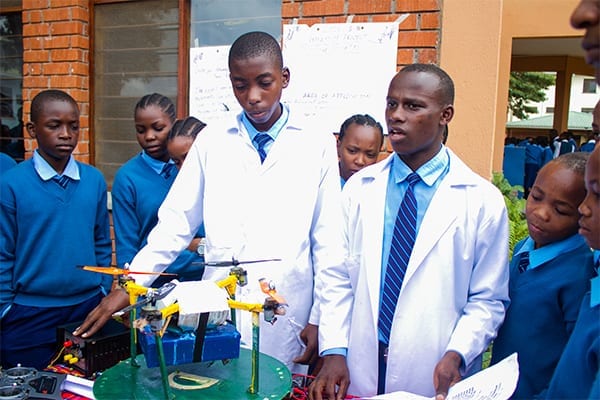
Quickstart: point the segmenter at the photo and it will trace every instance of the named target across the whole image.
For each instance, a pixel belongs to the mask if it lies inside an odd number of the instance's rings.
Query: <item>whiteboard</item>
[[[306,25],[300,24],[284,25],[282,44],[284,63],[290,70],[291,77],[289,86],[283,90],[282,101],[290,105],[293,113],[300,113],[305,116],[318,118],[323,127],[323,133],[338,132],[343,121],[354,114],[370,114],[385,127],[385,100],[389,83],[396,71],[396,64],[399,21],[388,23],[351,23]],[[229,46],[190,48],[190,114],[208,123],[239,113],[241,109],[234,96],[229,79],[227,62]]]

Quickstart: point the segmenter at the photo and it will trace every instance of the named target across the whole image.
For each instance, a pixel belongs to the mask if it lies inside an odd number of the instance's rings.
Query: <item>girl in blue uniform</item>
[[[134,113],[136,136],[142,151],[131,159],[118,170],[114,180],[112,191],[113,217],[115,236],[117,265],[121,267],[130,262],[139,250],[146,245],[148,234],[158,221],[157,213],[177,174],[177,168],[169,156],[167,149],[167,138],[175,120],[175,106],[169,98],[160,94],[154,93],[143,96],[136,105]],[[204,261],[197,253],[189,250],[183,251],[180,255],[170,266],[166,272],[178,274],[177,279],[181,281],[201,279],[203,270],[201,266],[195,263]],[[161,277],[152,283],[155,288],[161,285],[171,277]]]
[[[582,236],[578,234],[579,205],[585,196],[584,171],[588,155],[584,153],[569,153],[554,159],[540,170],[527,199],[526,214],[529,236],[516,245],[510,268],[509,294],[511,301],[503,324],[493,345],[492,365],[514,352],[518,353],[520,372],[519,380],[513,399],[528,399],[541,396],[547,388],[559,358],[574,328],[582,298],[589,287],[589,280],[593,273],[592,253]]]

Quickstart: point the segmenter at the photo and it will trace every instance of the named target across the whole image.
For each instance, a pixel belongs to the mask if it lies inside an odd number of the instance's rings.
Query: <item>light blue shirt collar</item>
[[[155,159],[150,156],[144,151],[142,151],[141,156],[145,163],[146,162],[148,166],[158,174],[160,175],[163,171],[164,166],[167,164],[174,164],[174,163],[170,158],[168,162],[166,162],[166,163],[160,160]]]
[[[420,167],[415,171],[426,185],[430,187],[437,181],[439,177],[447,171],[449,164],[449,156],[444,145],[442,145],[436,155],[431,159]],[[391,172],[393,175],[393,181],[397,183],[401,183],[413,172],[401,159],[396,152],[392,161]]]
[[[80,180],[79,169],[73,156],[71,155],[66,165],[62,175],[59,175],[56,171],[39,153],[37,149],[33,152],[33,160],[34,168],[42,180],[47,181],[51,179],[55,176],[66,176],[74,180]]]
[[[274,140],[275,140],[287,122],[288,121],[289,113],[288,107],[280,103],[282,109],[282,113],[280,117],[273,125],[268,131],[259,133],[265,133],[269,135]],[[251,141],[253,141],[255,137],[259,132],[252,124],[244,112],[242,112],[241,121],[244,126],[248,132]],[[267,149],[269,146],[267,144]]]
[[[534,248],[535,244],[531,237],[527,237],[519,250],[514,254],[517,255],[525,252],[529,252],[529,265],[528,269],[532,269],[544,264],[549,261],[555,258],[566,251],[579,247],[585,244],[585,240],[580,234],[575,234],[563,240],[549,244],[537,249]]]

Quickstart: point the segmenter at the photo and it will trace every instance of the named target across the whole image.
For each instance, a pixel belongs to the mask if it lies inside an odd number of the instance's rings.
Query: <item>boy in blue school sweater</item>
[[[509,295],[511,300],[504,322],[493,345],[492,365],[514,352],[518,353],[520,372],[519,381],[512,399],[530,399],[543,393],[547,388],[556,365],[574,327],[582,298],[589,287],[589,280],[593,273],[592,253],[582,236],[578,234],[579,205],[586,195],[583,176],[588,155],[584,153],[569,153],[554,159],[541,169],[527,199],[526,214],[529,236],[516,245],[510,267]]]
[[[585,178],[587,193],[585,198],[579,207],[579,211],[581,215],[579,222],[580,227],[579,232],[586,240],[588,244],[594,251],[594,276],[591,280],[590,289],[583,298],[575,327],[555,370],[547,394],[546,399],[600,399],[600,278],[598,274],[600,266],[600,147],[596,146],[590,157],[586,167]]]
[[[31,121],[26,124],[27,131],[37,142],[38,146],[32,157],[7,171],[0,182],[0,350],[2,368],[14,367],[18,363],[24,366],[40,369],[47,367],[56,351],[56,328],[61,325],[83,320],[110,289],[112,277],[102,274],[92,274],[76,267],[80,265],[110,266],[112,252],[107,204],[107,190],[103,175],[94,167],[75,161],[72,154],[78,142],[79,128],[79,109],[74,99],[65,92],[57,90],[45,90],[36,95],[31,104]]]

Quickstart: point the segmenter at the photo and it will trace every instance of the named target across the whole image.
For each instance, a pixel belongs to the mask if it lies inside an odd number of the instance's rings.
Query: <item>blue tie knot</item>
[[[409,186],[414,187],[414,185],[420,181],[421,180],[420,176],[416,173],[412,173],[407,176],[406,181],[408,182]]]
[[[166,179],[168,179],[171,175],[173,171],[173,168],[175,168],[175,165],[171,163],[166,163],[163,167],[161,173],[162,176]]]
[[[258,146],[257,151],[258,151],[261,161],[262,163],[266,157],[266,152],[264,147],[271,141],[273,140],[271,136],[265,133],[259,133],[254,137],[254,141]]]

